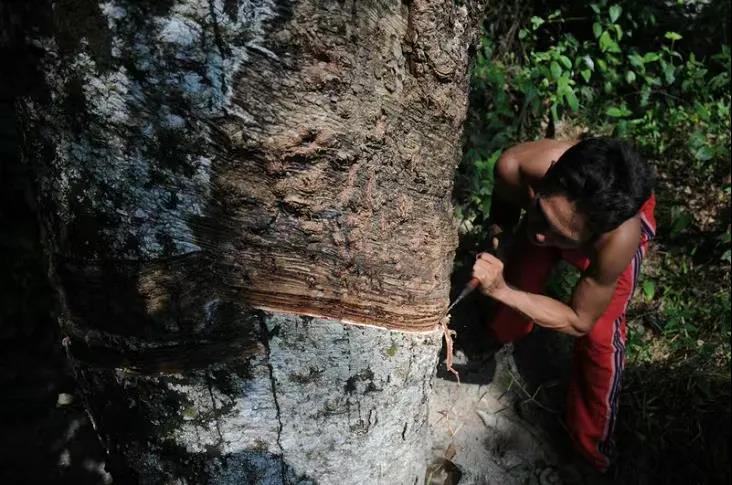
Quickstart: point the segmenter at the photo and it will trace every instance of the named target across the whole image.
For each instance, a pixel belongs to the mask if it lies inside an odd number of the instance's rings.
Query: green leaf
[[[682,39],[682,36],[679,34],[675,32],[670,31],[665,33],[665,38],[671,40],[672,42],[678,40]]]
[[[625,79],[628,84],[632,84],[635,81],[636,77],[635,73],[633,71],[629,70],[628,70],[625,75]]]
[[[597,14],[601,13],[600,12],[600,9],[598,5],[593,3],[591,4],[590,5],[591,9]]]
[[[570,108],[573,112],[577,112],[579,108],[579,101],[576,96],[572,88],[568,88],[565,94],[565,99]]]
[[[591,77],[591,72],[589,69],[585,69],[580,71],[580,74],[585,81],[585,82],[589,82],[589,81]]]
[[[586,65],[590,70],[594,71],[594,63],[591,57],[589,56],[585,56],[584,55],[583,60]]]
[[[660,80],[656,77],[650,76],[645,76],[644,78],[646,82],[647,83],[651,85],[658,86],[660,86],[662,84]]]
[[[557,92],[559,96],[566,94],[567,91],[571,89],[569,86],[570,79],[568,73],[564,73],[557,81]]]
[[[641,89],[641,96],[640,103],[641,107],[646,107],[648,104],[651,93],[651,89],[649,85],[644,85]]]
[[[600,36],[599,40],[599,44],[602,51],[604,52],[608,50],[609,43],[613,42],[613,41],[607,31],[604,31]]]
[[[623,31],[619,24],[614,24],[613,26],[616,33],[617,39],[618,41],[622,39],[623,35]]]
[[[556,103],[553,103],[551,106],[550,111],[553,119],[555,123],[559,121],[559,118],[557,112],[557,107]]]
[[[653,52],[649,52],[644,55],[642,59],[644,63],[649,63],[659,61],[660,57],[657,53]]]
[[[616,125],[613,134],[618,137],[626,137],[628,133],[628,124],[627,120],[621,119],[619,120],[618,120]]]
[[[518,34],[518,38],[522,40],[526,38],[528,34],[528,31],[525,29],[520,29],[519,33]]]
[[[604,52],[619,53],[621,52],[619,47],[617,43],[612,39],[608,31],[604,31],[599,39],[600,50]]]
[[[655,295],[656,289],[656,283],[652,280],[645,280],[642,285],[643,294],[647,300],[652,300]]]
[[[568,69],[571,69],[572,67],[572,63],[570,59],[566,56],[564,55],[560,55],[559,59],[562,64]]]
[[[593,33],[595,37],[595,38],[599,38],[602,33],[602,27],[600,23],[596,22],[594,22],[592,27],[593,29]]]
[[[644,62],[642,57],[637,54],[633,53],[628,56],[631,65],[639,69],[644,69]]]
[[[620,16],[622,9],[619,5],[614,5],[610,7],[609,12],[611,22],[615,22]]]
[[[620,118],[625,117],[631,114],[631,112],[625,107],[611,107],[607,108],[606,113],[608,116],[616,118]]]
[[[532,26],[534,30],[538,29],[541,25],[545,23],[545,20],[542,18],[537,16],[533,16],[530,20],[532,24]]]
[[[550,69],[552,77],[556,80],[559,79],[562,73],[562,70],[558,63],[554,61],[552,61],[550,65]]]
[[[713,158],[714,154],[712,150],[707,146],[701,146],[694,154],[695,158],[700,161],[707,161]]]

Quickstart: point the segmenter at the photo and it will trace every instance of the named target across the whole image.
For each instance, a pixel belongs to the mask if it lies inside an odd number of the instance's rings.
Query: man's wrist
[[[509,286],[504,284],[504,285],[498,287],[490,290],[486,292],[487,295],[494,299],[505,303],[508,299],[509,300],[514,290],[509,287]]]

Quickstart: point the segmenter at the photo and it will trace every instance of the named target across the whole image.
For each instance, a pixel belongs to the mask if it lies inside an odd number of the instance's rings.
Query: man
[[[641,261],[655,232],[653,174],[637,153],[621,141],[607,138],[592,138],[577,142],[543,140],[521,144],[507,150],[497,162],[491,214],[492,231],[499,238],[519,222],[520,210],[525,208],[526,214],[517,231],[518,240],[509,247],[505,265],[487,252],[478,255],[472,275],[479,279],[482,292],[500,303],[491,319],[494,336],[502,343],[514,341],[531,332],[534,324],[577,337],[574,348],[565,419],[576,448],[601,472],[608,468],[613,449],[612,435],[617,412],[626,336],[625,311],[638,279]],[[554,264],[562,257],[583,272],[568,305],[540,294]]]

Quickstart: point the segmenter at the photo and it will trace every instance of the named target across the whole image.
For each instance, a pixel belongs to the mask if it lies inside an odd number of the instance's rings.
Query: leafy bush
[[[513,143],[539,137],[543,121],[547,125],[549,134],[561,120],[590,128],[594,132],[632,139],[647,157],[654,160],[675,159],[687,161],[694,174],[707,180],[730,170],[730,46],[722,45],[718,53],[701,60],[694,53],[682,54],[677,47],[684,39],[676,32],[665,32],[661,44],[652,49],[633,44],[634,29],[649,22],[639,22],[619,5],[609,5],[606,0],[588,5],[587,17],[593,21],[591,38],[579,38],[570,30],[563,30],[571,24],[558,10],[545,17],[531,16],[517,35],[519,48],[514,52],[497,52],[497,42],[483,35],[473,71],[472,113],[468,125],[466,150],[458,187],[462,218],[479,225],[487,218],[490,204],[486,199],[492,188],[492,170],[501,150]]]

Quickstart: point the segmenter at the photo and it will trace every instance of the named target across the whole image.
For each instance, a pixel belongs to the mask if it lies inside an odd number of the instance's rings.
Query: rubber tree
[[[120,483],[417,483],[423,480],[427,450],[427,400],[442,338],[439,323],[448,303],[449,276],[457,239],[451,203],[453,173],[460,157],[462,124],[466,115],[469,64],[483,7],[483,1],[279,0],[62,0],[36,4],[28,41],[37,61],[38,87],[18,102],[25,160],[34,166],[43,232],[64,340],[85,404],[108,455],[108,468]]]

